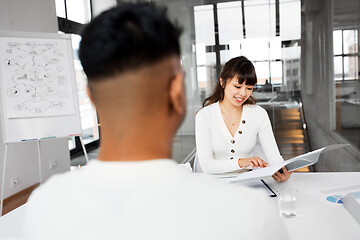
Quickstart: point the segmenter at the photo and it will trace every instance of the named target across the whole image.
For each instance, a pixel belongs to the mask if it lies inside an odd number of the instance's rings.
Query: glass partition
[[[180,162],[195,148],[194,135],[194,125],[196,112],[201,109],[201,102],[211,94],[218,79],[221,69],[225,62],[236,56],[244,55],[254,62],[258,78],[258,84],[255,90],[254,95],[262,106],[268,110],[273,122],[275,131],[282,131],[278,127],[280,115],[277,113],[279,109],[294,108],[298,111],[299,105],[295,96],[299,96],[300,82],[300,49],[298,42],[300,35],[300,0],[289,0],[285,1],[265,0],[216,2],[216,1],[165,1],[156,1],[156,3],[167,6],[170,16],[185,29],[181,41],[183,66],[187,74],[186,78],[188,101],[188,116],[177,134],[174,144],[174,158]],[[303,131],[301,122],[299,123],[300,131]]]
[[[258,103],[268,111],[280,150],[285,159],[333,143],[350,143],[354,146],[359,146],[360,131],[359,98],[360,89],[359,80],[359,36],[360,2],[351,0],[262,0],[216,1],[155,0],[150,2],[166,6],[170,17],[185,29],[181,38],[182,62],[186,75],[188,114],[183,125],[177,133],[173,147],[175,160],[181,162],[195,148],[194,133],[195,113],[200,109],[202,101],[212,92],[217,81],[222,67],[228,60],[236,56],[244,55],[253,61],[260,81],[254,91],[254,96],[258,99]],[[328,160],[318,164],[318,170],[354,169],[356,159],[360,159],[359,147],[337,151],[338,154],[327,155]],[[337,161],[342,156],[346,156],[345,163]],[[340,134],[343,138],[334,137],[334,132]],[[305,122],[305,112],[307,117]]]

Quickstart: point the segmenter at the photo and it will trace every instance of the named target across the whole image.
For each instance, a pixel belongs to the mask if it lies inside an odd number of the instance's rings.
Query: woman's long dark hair
[[[212,95],[205,99],[203,103],[203,107],[204,107],[222,100],[224,99],[224,90],[228,81],[232,79],[236,76],[240,84],[244,83],[247,85],[256,85],[257,81],[257,78],[254,66],[246,57],[242,56],[233,58],[227,62],[225,64],[219,77],[222,79],[223,86],[221,86],[220,78],[217,84]],[[250,96],[243,104],[255,104],[256,100],[254,97]]]

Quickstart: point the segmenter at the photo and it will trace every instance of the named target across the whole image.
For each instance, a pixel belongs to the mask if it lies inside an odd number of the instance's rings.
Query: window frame
[[[341,31],[341,45],[342,51],[341,49],[341,54],[333,54],[333,58],[335,59],[335,57],[341,57],[342,69],[341,79],[335,79],[335,66],[334,69],[334,82],[337,83],[344,82],[359,81],[360,79],[360,50],[359,52],[360,43],[359,39],[360,35],[360,29],[358,28],[343,28],[341,29],[334,29],[333,32],[336,31]],[[345,54],[344,51],[344,31],[348,31],[349,30],[357,30],[357,53],[349,53]],[[358,67],[357,78],[349,79],[345,79],[345,66],[344,61],[345,57],[357,57],[358,62],[357,63]]]
[[[215,38],[215,45],[205,45],[205,54],[215,53],[216,63],[214,67],[216,70],[217,79],[219,79],[221,70],[223,66],[221,62],[221,51],[227,50],[231,49],[230,48],[229,44],[220,44],[220,31],[218,30],[219,26],[218,17],[218,4],[222,2],[212,3],[206,5],[209,6],[213,6],[212,8],[214,20]],[[284,66],[282,58],[271,58],[270,56],[268,60],[260,59],[252,60],[253,63],[264,62],[268,63],[269,71],[269,75],[267,78],[269,83],[273,84],[272,79],[271,62],[282,62],[282,73],[284,70]],[[275,8],[275,37],[280,37],[280,20],[279,11],[280,1],[278,0],[274,0]],[[242,14],[242,39],[247,39],[246,33],[245,10],[245,5],[243,0],[240,0],[241,4],[240,6]],[[281,48],[287,45],[294,44],[300,41],[300,39],[288,41],[281,41]],[[200,64],[196,64],[197,67],[210,67],[214,65]],[[193,13],[195,18],[196,9],[194,7]],[[257,84],[258,88],[264,84]],[[268,44],[270,50],[270,41],[269,39]],[[240,50],[242,47],[240,42],[240,44]],[[206,6],[204,5],[198,5],[201,6]]]
[[[65,18],[61,17],[57,17],[58,21],[58,30],[67,34],[72,34],[81,35],[81,33],[86,24],[84,24],[70,20],[67,17],[67,9],[66,0],[62,0],[64,1],[65,11]],[[73,158],[84,154],[81,142],[79,136],[75,136],[74,138],[75,144],[74,142],[75,147],[73,149],[69,149],[70,151],[70,155],[71,159]],[[100,143],[100,139],[98,139],[85,144],[86,151],[87,150],[88,151],[99,147]],[[93,15],[93,13],[92,0],[87,0],[89,1],[91,19]],[[99,124],[97,125],[99,134],[100,136],[100,131]]]

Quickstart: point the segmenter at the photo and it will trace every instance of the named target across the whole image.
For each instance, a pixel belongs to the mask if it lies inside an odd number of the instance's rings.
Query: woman
[[[270,121],[266,111],[258,105],[255,105],[256,100],[251,96],[254,86],[258,82],[253,64],[246,57],[237,57],[228,61],[225,65],[220,76],[220,80],[211,96],[205,99],[203,106],[204,108],[199,111],[196,117],[196,140],[198,161],[202,170],[207,173],[221,173],[256,167],[265,167],[279,162],[284,161],[279,152],[272,130]],[[273,178],[278,181],[285,181],[290,177],[291,173],[287,172],[286,168],[282,168],[283,173],[278,172],[273,175]],[[258,139],[267,161],[252,155]]]

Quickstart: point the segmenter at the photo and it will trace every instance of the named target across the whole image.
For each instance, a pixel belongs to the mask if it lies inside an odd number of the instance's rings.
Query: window
[[[195,31],[195,36],[197,43],[202,43],[208,45],[214,45],[215,43],[215,34],[214,23],[213,6],[211,5],[205,5],[203,6],[198,6],[194,7],[194,11]]]
[[[270,37],[276,35],[276,22],[275,16],[276,18],[275,5],[275,0],[254,0],[250,1],[244,1],[245,23],[245,29],[246,37],[256,38],[259,37],[265,37],[263,36]]]
[[[279,8],[280,16],[280,32],[281,38],[283,41],[296,39],[300,39],[301,37],[301,1],[295,0],[280,0]],[[288,23],[291,22],[291,24]]]
[[[63,0],[55,0],[56,8],[56,12],[58,17],[65,18],[66,18],[66,14],[65,1]]]
[[[61,18],[76,22],[82,24],[88,23],[90,21],[91,17],[91,1],[87,0],[55,0],[56,10],[57,16]]]
[[[221,3],[217,4],[217,10],[219,30],[219,40],[220,44],[228,44],[232,42],[230,41],[238,40],[243,38],[243,22],[241,2],[236,0],[235,2],[231,2]]]
[[[216,53],[207,51],[207,46],[214,46],[215,44],[214,9],[213,5],[204,5],[202,6],[194,6],[194,13],[195,35],[196,42],[195,46],[197,69],[197,77],[199,88],[203,90],[202,95],[204,96],[209,94],[210,89],[212,89],[213,81],[217,78],[213,70],[213,66],[216,65]]]
[[[74,51],[74,66],[76,78],[78,94],[80,112],[82,128],[84,144],[86,144],[98,139],[99,139],[98,125],[97,116],[95,109],[92,104],[86,92],[87,81],[85,73],[83,71],[80,61],[78,57],[78,52],[81,36],[72,34],[72,44]]]
[[[335,30],[333,33],[333,40],[334,62],[334,70],[335,80],[359,80],[359,58],[358,43],[359,45],[358,38],[358,29],[352,29],[350,30]]]
[[[88,0],[66,0],[67,19],[76,22],[83,24],[87,23],[89,22],[91,18],[90,7],[90,1]]]
[[[359,118],[360,114],[359,107],[359,95],[357,90],[359,82],[359,57],[360,57],[358,49],[359,41],[359,33],[358,29],[342,29],[333,31],[333,41],[334,63],[334,70],[336,113],[336,131],[353,144],[358,147],[360,147],[359,135],[360,125]]]
[[[289,72],[291,76],[287,77],[287,72],[283,67],[290,68],[289,64],[283,65],[289,59],[288,55],[283,54],[285,49],[295,48],[298,49],[297,42],[300,38],[300,26],[301,22],[300,7],[301,5],[299,0],[283,0],[279,1],[271,0],[254,0],[252,1],[240,1],[224,2],[211,5],[195,6],[194,11],[196,44],[197,72],[199,88],[205,92],[214,85],[213,82],[217,80],[218,71],[222,69],[216,65],[222,65],[231,58],[242,55],[245,56],[253,62],[255,66],[258,78],[258,85],[265,84],[266,80],[281,87],[284,83],[297,88],[292,90],[299,90],[299,83],[300,78],[298,69],[299,65],[291,64],[292,71]],[[291,84],[285,83],[284,78],[288,81],[297,81],[297,83]],[[291,56],[291,59],[299,59],[300,55],[296,53],[296,57]],[[295,28],[293,23],[287,24],[295,20]]]
[[[80,33],[84,25],[91,20],[91,0],[55,0],[56,8],[56,12],[58,17],[59,33],[64,33],[71,34],[74,57],[74,65],[79,102],[81,120],[84,144],[89,147],[98,145],[99,134],[97,116],[96,112],[90,101],[86,93],[86,85],[87,81],[86,76],[84,73],[78,57],[78,52],[79,44],[81,40]],[[82,152],[81,144],[77,136],[69,139],[69,147],[72,156],[75,154]]]

